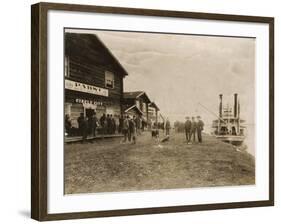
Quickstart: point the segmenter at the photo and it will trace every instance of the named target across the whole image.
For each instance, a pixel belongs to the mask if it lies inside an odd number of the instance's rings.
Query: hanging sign
[[[82,92],[88,93],[96,95],[104,96],[108,97],[108,90],[103,88],[98,87],[91,85],[86,84],[74,81],[66,79],[65,80],[65,89],[67,89]]]

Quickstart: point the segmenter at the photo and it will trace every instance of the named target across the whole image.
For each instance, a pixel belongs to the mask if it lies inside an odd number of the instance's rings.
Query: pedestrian
[[[109,114],[107,114],[106,121],[106,132],[107,134],[111,134],[111,127],[112,129],[111,119]]]
[[[96,114],[96,112],[94,112],[93,115],[92,120],[93,118],[93,124],[92,129],[93,127],[92,131],[93,137],[96,137],[96,130],[98,126],[98,120]]]
[[[122,133],[123,127],[123,121],[124,123],[123,115],[119,116],[119,125],[118,132],[119,134]]]
[[[169,119],[167,117],[165,125],[166,135],[170,135],[170,129],[171,127]]]
[[[118,134],[119,132],[119,128],[120,124],[119,121],[120,123],[119,116],[120,115],[116,115],[115,120],[115,130]]]
[[[136,126],[136,134],[139,135],[140,135],[140,130],[141,126],[140,128],[141,124],[141,121],[139,116],[135,116],[135,119],[134,119]]]
[[[135,119],[135,115],[134,117],[129,119],[129,141],[131,141],[132,139],[134,145],[135,143],[136,145],[136,128]]]
[[[115,134],[116,128],[116,124],[115,119],[111,113],[111,121],[112,129],[111,127],[112,131],[111,129],[111,134]]]
[[[87,139],[88,131],[88,118],[86,117],[84,117],[82,123],[81,122],[82,136],[82,142],[85,143]]]
[[[197,116],[198,121],[197,124],[197,135],[199,143],[202,143],[202,132],[204,128],[204,122],[202,121],[200,116]]]
[[[93,127],[93,116],[94,115],[90,114],[88,116],[88,135],[92,135]]]
[[[191,125],[190,136],[190,141],[193,137],[193,140],[191,141],[195,142],[196,138],[195,140],[197,126],[197,122],[195,121],[195,117],[192,117]]]
[[[191,135],[190,137],[191,127],[191,122],[189,117],[186,117],[185,126],[185,131],[186,139],[187,143],[189,143],[191,139],[190,140]]]
[[[71,132],[72,127],[69,115],[67,113],[65,116],[65,132],[69,137],[72,133]]]
[[[126,115],[123,121],[123,126],[122,124],[123,128],[123,132],[124,138],[123,142],[126,142],[128,138],[128,134],[129,124],[129,119],[128,121],[129,117],[127,116]]]
[[[104,113],[100,119],[101,131],[104,136],[105,133],[105,124],[106,116]]]
[[[142,131],[144,131],[146,124],[145,120],[142,118],[141,125],[142,123]]]
[[[80,113],[80,115],[77,120],[78,124],[78,132],[81,137],[83,134],[82,124],[84,120],[84,113]]]

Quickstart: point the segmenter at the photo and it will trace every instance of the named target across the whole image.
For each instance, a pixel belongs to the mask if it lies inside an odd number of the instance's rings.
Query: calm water
[[[243,143],[242,148],[246,148],[247,151],[254,156],[255,156],[255,125],[249,124],[248,124],[244,126],[246,126],[245,135],[246,137]],[[205,128],[206,133],[210,133],[214,130],[211,127],[211,125],[206,125],[206,130]]]

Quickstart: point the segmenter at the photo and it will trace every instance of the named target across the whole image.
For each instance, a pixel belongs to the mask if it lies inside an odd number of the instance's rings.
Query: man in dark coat
[[[191,122],[189,117],[186,117],[185,128],[185,132],[187,143],[189,143],[191,139],[190,140],[191,134],[190,135],[191,132]]]
[[[123,122],[124,120],[123,115],[121,116],[119,116],[119,122],[118,133],[120,134],[122,132],[123,128]]]
[[[71,123],[70,118],[68,114],[66,114],[65,117],[65,132],[66,132],[68,136],[72,134],[71,131],[72,126]]]
[[[102,134],[105,134],[105,124],[106,116],[107,115],[103,114],[100,119],[100,123],[102,131]]]
[[[204,128],[204,124],[203,121],[202,121],[200,116],[197,116],[198,121],[197,124],[197,135],[199,143],[202,143],[202,132]]]
[[[192,117],[191,125],[190,136],[190,141],[193,137],[193,142],[195,142],[195,139],[197,127],[197,122],[196,122],[194,117]]]
[[[92,131],[94,138],[96,135],[96,130],[98,122],[98,120],[96,116],[96,113],[94,113],[92,119],[93,120]]]
[[[83,135],[83,128],[82,127],[84,119],[84,113],[80,113],[80,115],[77,120],[78,124],[78,129],[80,137],[81,136]]]
[[[82,135],[82,139],[84,144],[86,140],[87,140],[88,130],[88,119],[87,117],[83,117],[83,119],[81,123]]]
[[[170,131],[171,127],[169,119],[167,118],[165,125],[166,135],[170,135]]]
[[[114,117],[113,116],[112,114],[111,116],[112,130],[111,131],[112,133],[110,134],[115,134],[116,130],[116,122]]]
[[[91,114],[89,115],[88,116],[88,135],[92,135],[93,129],[93,115]]]
[[[111,134],[111,130],[112,126],[111,119],[109,114],[107,114],[106,121],[107,126],[106,124],[106,131],[107,129],[106,133],[108,134]]]
[[[124,135],[124,139],[123,142],[126,142],[128,137],[129,125],[129,117],[125,115],[124,119],[123,120],[123,126],[122,124],[123,129],[124,130],[122,130]]]

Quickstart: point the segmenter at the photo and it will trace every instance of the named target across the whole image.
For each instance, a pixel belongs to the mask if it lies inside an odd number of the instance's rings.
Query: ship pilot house
[[[227,104],[226,108],[223,105],[223,96],[221,93],[219,96],[220,103],[219,101],[219,114],[218,119],[214,120],[212,126],[215,130],[214,131],[215,136],[223,141],[231,143],[237,145],[242,143],[244,139],[244,134],[245,126],[242,125],[245,121],[240,118],[240,104],[238,98],[238,94],[234,94],[234,101],[233,108],[232,108]]]

